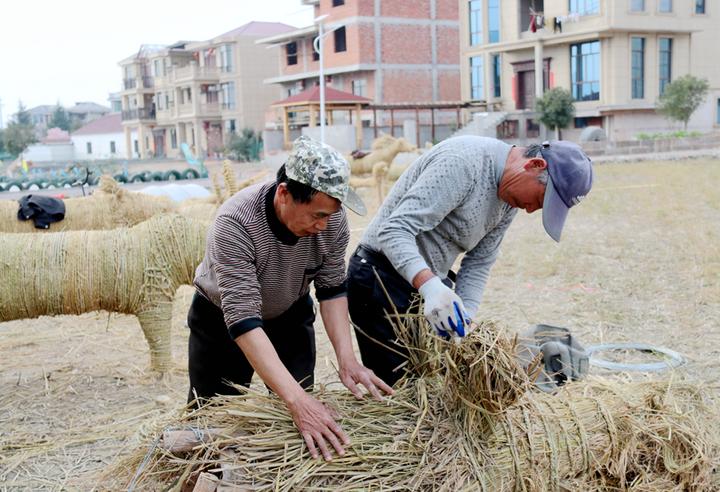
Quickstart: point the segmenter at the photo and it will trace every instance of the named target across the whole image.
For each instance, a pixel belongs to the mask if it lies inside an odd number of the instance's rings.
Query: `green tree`
[[[16,155],[20,153],[29,145],[37,141],[34,126],[27,124],[21,124],[17,122],[11,122],[3,132],[3,141],[5,150],[11,154]]]
[[[17,124],[24,125],[32,125],[31,117],[29,113],[21,101],[19,101],[18,106],[18,110],[15,116],[15,120]]]
[[[547,127],[557,130],[558,139],[561,139],[561,129],[566,128],[571,122],[575,113],[574,101],[570,92],[562,88],[557,87],[548,91],[540,98],[536,101],[536,111],[540,113],[539,120]]]
[[[262,137],[251,128],[244,128],[240,134],[233,134],[226,149],[227,154],[234,160],[245,162],[250,161],[255,161],[259,160],[259,156],[262,145]]]
[[[684,130],[687,131],[688,122],[691,116],[705,99],[709,88],[709,84],[707,80],[698,78],[688,74],[673,81],[665,87],[664,93],[660,96],[657,106],[657,112],[663,115],[669,119],[682,122],[684,126]]]
[[[66,131],[70,131],[71,127],[70,119],[65,109],[58,103],[58,104],[50,120],[48,128],[52,128],[56,127]]]

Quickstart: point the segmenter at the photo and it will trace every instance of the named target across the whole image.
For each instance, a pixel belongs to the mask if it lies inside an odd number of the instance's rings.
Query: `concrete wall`
[[[124,133],[115,133],[111,134],[73,135],[71,138],[74,145],[74,158],[77,160],[104,160],[116,158],[119,159],[127,159],[127,157]],[[111,153],[111,142],[115,142],[116,153]],[[92,148],[92,153],[87,153],[87,144],[90,143]],[[133,135],[133,141],[137,136]]]
[[[72,161],[74,158],[74,147],[72,142],[56,144],[32,144],[22,153],[23,157],[26,161],[41,162],[68,161]]]

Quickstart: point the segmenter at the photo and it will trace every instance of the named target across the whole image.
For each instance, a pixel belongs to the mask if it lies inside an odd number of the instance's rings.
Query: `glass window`
[[[637,37],[631,37],[632,56],[631,54],[632,60],[631,74],[632,80],[632,99],[644,99],[644,67],[645,45],[645,38]]]
[[[569,0],[569,13],[575,13],[581,15],[589,15],[598,14],[600,10],[599,7],[599,0]]]
[[[366,97],[366,79],[356,79],[351,82],[352,90],[352,94],[359,96]]]
[[[630,9],[633,12],[644,12],[645,10],[645,0],[631,0]]]
[[[471,92],[471,100],[480,100],[484,99],[484,85],[483,56],[475,56],[470,58]]]
[[[116,152],[116,145],[115,141],[110,141],[110,152],[111,154],[115,154]]]
[[[666,87],[671,82],[672,50],[672,38],[659,38],[659,92],[662,96]]]
[[[287,65],[296,65],[298,60],[297,59],[297,42],[291,42],[286,45],[286,53]]]
[[[235,109],[236,105],[235,82],[231,81],[226,83],[221,84],[222,102],[222,108],[225,109],[231,110]]]
[[[335,7],[340,6],[345,4],[344,0],[333,0],[332,2],[332,6]]]
[[[92,143],[90,142],[86,142],[86,148],[87,154],[92,154]]]
[[[672,12],[672,0],[659,0],[659,4],[658,9],[659,7],[659,12],[663,12],[667,13]]]
[[[177,146],[177,133],[175,128],[171,128],[170,131],[171,148],[176,150]]]
[[[228,73],[233,72],[234,69],[233,64],[232,46],[227,44],[220,46],[220,71]]]
[[[344,52],[347,50],[346,43],[346,30],[344,26],[339,28],[334,31],[334,38],[335,52]]]
[[[499,54],[492,55],[493,75],[493,95],[497,98],[501,97],[501,58]]]
[[[482,7],[482,0],[471,0],[469,4],[470,41],[470,45],[477,45],[483,43],[483,30]]]
[[[579,44],[574,44],[570,46],[571,52],[571,79],[572,91],[574,99],[579,101],[600,100],[600,41],[593,41]]]
[[[696,0],[695,3],[695,13],[698,14],[704,14],[706,13],[705,8],[705,0]]]
[[[496,43],[500,41],[500,19],[499,0],[488,0],[488,38],[489,36],[488,43]]]
[[[717,107],[716,118],[716,122],[719,126],[720,124],[720,98],[718,99],[717,100]]]

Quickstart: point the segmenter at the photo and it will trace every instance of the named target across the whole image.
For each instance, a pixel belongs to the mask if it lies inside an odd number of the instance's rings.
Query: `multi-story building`
[[[267,107],[283,95],[279,88],[262,84],[262,80],[276,73],[278,53],[256,44],[256,39],[294,30],[294,27],[279,23],[252,22],[204,42],[181,42],[168,46],[143,46],[138,53],[119,62],[123,72],[122,99],[122,115],[127,155],[142,158],[157,156],[180,157],[180,143],[186,142],[196,154],[206,156],[221,152],[231,134],[245,127],[261,130],[264,125],[264,115]],[[136,132],[137,138],[131,138],[132,132]]]
[[[457,0],[302,0],[302,4],[313,5],[316,22],[310,26],[260,40],[257,42],[276,46],[281,53],[279,60],[279,75],[266,79],[266,83],[280,85],[286,98],[319,84],[319,55],[312,43],[319,33],[318,23],[322,22],[325,35],[323,39],[323,69],[327,85],[338,90],[369,98],[377,105],[407,104],[407,106],[460,100],[460,80]],[[377,118],[387,124],[390,115],[376,110]],[[362,117],[368,124],[373,117],[373,111],[366,111]]]
[[[710,96],[691,119],[689,128],[706,131],[720,125],[720,66],[714,53],[714,37],[720,29],[720,10],[717,3],[704,0],[502,0],[459,0],[462,97],[466,101],[484,101],[496,111],[506,113],[505,120],[498,127],[499,136],[509,138],[537,137],[538,131],[533,112],[536,98],[550,87],[562,87],[570,91],[576,102],[576,117],[569,129],[563,132],[563,137],[576,138],[585,126],[601,126],[610,140],[630,140],[639,132],[666,131],[672,127],[669,121],[655,112],[657,99],[669,82],[686,73],[708,79],[711,87]]]

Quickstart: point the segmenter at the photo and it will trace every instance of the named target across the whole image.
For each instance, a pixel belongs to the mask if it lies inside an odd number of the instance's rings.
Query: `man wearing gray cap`
[[[400,368],[406,359],[405,350],[394,342],[396,337],[385,313],[408,312],[414,294],[419,293],[424,302],[424,314],[437,333],[442,336],[464,337],[479,307],[483,291],[503,238],[518,209],[525,209],[529,214],[542,208],[544,229],[555,241],[559,240],[569,209],[581,201],[591,189],[593,177],[591,161],[577,144],[565,141],[554,141],[522,148],[509,145],[497,139],[473,136],[462,136],[448,139],[433,147],[406,170],[394,186],[365,232],[350,262],[348,273],[348,297],[351,317],[357,328],[356,333],[363,363],[391,386],[403,375]],[[460,255],[464,255],[456,276],[450,269]]]
[[[197,289],[188,314],[190,388],[188,401],[202,401],[218,394],[236,394],[237,390],[228,383],[249,386],[254,371],[285,402],[313,457],[318,457],[318,449],[329,461],[332,447],[342,456],[349,439],[334,419],[331,411],[304,390],[312,387],[315,363],[314,306],[309,294],[310,282],[314,283],[324,325],[337,356],[340,379],[356,397],[362,398],[361,384],[376,398],[381,399],[381,391],[391,395],[392,389],[358,361],[352,349],[346,292],[345,252],[349,239],[349,230],[343,205],[360,214],[366,213],[363,203],[349,186],[350,168],[346,160],[334,149],[306,137],[295,140],[288,159],[278,172],[276,180],[243,189],[221,206],[209,230],[205,257],[197,269],[194,283]]]

